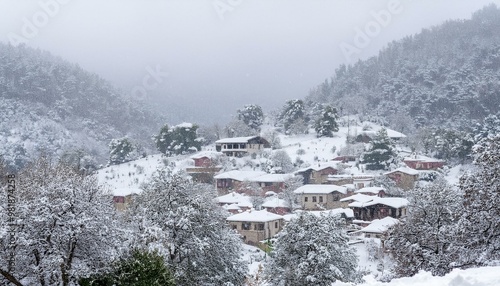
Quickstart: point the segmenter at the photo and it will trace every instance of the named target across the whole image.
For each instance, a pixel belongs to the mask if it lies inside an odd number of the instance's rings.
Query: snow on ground
[[[337,151],[346,144],[346,139],[345,134],[348,128],[340,128],[339,132],[335,134],[333,138],[316,138],[316,134],[297,135],[291,136],[281,135],[280,138],[283,149],[290,157],[294,161],[298,157],[305,162],[311,165],[318,161],[321,162],[326,162],[330,161],[337,156]],[[299,155],[298,153],[301,148],[304,154]],[[334,148],[335,152],[331,152]]]
[[[242,259],[243,262],[248,264],[248,274],[252,276],[255,276],[261,267],[262,265],[265,261],[267,257],[267,254],[259,248],[245,244],[243,244]]]
[[[465,270],[455,269],[450,273],[442,277],[434,276],[427,272],[420,272],[414,276],[410,277],[395,279],[388,283],[376,281],[373,276],[364,276],[365,283],[359,284],[357,286],[409,286],[407,285],[416,286],[496,286],[500,285],[500,266],[495,267],[488,267],[474,268]],[[354,285],[349,283],[335,282],[334,286],[349,286]]]
[[[451,185],[458,185],[460,177],[468,170],[473,168],[473,166],[471,165],[458,165],[448,169],[446,173],[445,178]]]
[[[114,165],[98,170],[97,173],[98,182],[109,187],[113,190],[118,189],[122,190],[127,189],[139,189],[143,183],[148,181],[156,170],[160,167],[170,166],[174,168],[174,170],[182,170],[193,164],[193,160],[189,159],[189,155],[176,156],[172,157],[166,157],[161,154],[155,154],[136,160],[118,165]]]

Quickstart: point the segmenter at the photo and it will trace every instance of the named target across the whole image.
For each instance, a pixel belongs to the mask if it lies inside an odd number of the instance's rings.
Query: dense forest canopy
[[[460,20],[448,21],[442,25],[423,30],[418,34],[391,43],[375,57],[348,66],[342,65],[336,71],[334,76],[312,90],[307,101],[332,104],[345,112],[376,117],[394,118],[392,125],[397,125],[403,115],[410,117],[417,127],[426,126],[464,128],[468,127],[475,121],[480,121],[489,114],[498,114],[500,101],[500,32],[500,9],[492,4],[473,14],[471,20]]]
[[[21,45],[16,47],[0,43],[0,141],[0,153],[10,166],[19,167],[38,153],[45,153],[59,156],[66,152],[81,150],[96,162],[104,163],[108,152],[108,144],[112,138],[128,136],[136,143],[147,149],[152,147],[150,137],[161,125],[158,116],[136,103],[121,96],[119,92],[99,76],[85,71],[76,65],[64,61],[47,53]]]

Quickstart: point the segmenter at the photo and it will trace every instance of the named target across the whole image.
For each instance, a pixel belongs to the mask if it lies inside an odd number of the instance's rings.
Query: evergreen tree
[[[197,137],[197,132],[198,126],[194,124],[188,123],[182,123],[169,129],[168,125],[164,125],[161,129],[159,133],[154,139],[156,145],[159,151],[167,155],[176,154],[183,154],[187,152],[195,152],[201,150],[201,146],[202,140]]]
[[[291,128],[293,124],[300,121],[304,122],[306,121],[305,114],[305,109],[303,101],[299,99],[296,99],[287,101],[282,110],[278,116],[278,121],[282,123],[286,133],[289,133]]]
[[[256,130],[259,130],[261,125],[263,124],[264,116],[262,109],[259,105],[249,104],[251,105],[245,105],[242,110],[241,108],[237,111],[238,115],[238,119],[242,121],[249,127]]]
[[[500,173],[500,135],[483,140],[481,144],[475,150],[475,159],[474,163],[477,168],[474,172],[465,175],[461,177],[459,185],[460,189],[464,192],[464,205],[461,211],[459,239],[458,247],[461,248],[459,266],[470,267],[486,265],[494,261],[500,261],[500,181],[498,177]]]
[[[228,138],[237,137],[245,137],[249,136],[258,135],[260,131],[251,128],[242,121],[236,119],[231,121],[223,128],[224,137],[230,137]]]
[[[454,245],[457,221],[461,208],[461,195],[443,179],[439,179],[432,183],[409,191],[408,195],[410,203],[407,217],[390,231],[386,245],[396,262],[395,271],[398,276],[412,276],[421,270],[429,271],[434,275],[442,276],[451,271],[456,260],[456,253]]]
[[[393,158],[394,154],[392,143],[389,137],[385,128],[383,128],[378,131],[376,135],[373,139],[370,144],[370,149],[364,153],[362,159],[362,163],[366,165],[366,170],[378,170],[387,169]]]
[[[131,156],[130,156],[133,151],[134,151],[134,147],[130,141],[126,138],[122,138],[118,139],[112,139],[109,145],[110,149],[110,153],[109,164],[112,165],[120,164],[132,160]]]
[[[315,130],[317,134],[317,137],[333,137],[333,132],[338,132],[339,128],[337,123],[338,117],[336,109],[329,106],[327,106],[324,110],[321,117],[316,121]]]
[[[112,272],[93,278],[85,278],[80,281],[80,286],[171,286],[175,285],[174,278],[172,274],[164,262],[164,258],[155,252],[151,252],[135,249],[128,256],[122,257],[112,265]]]
[[[490,114],[484,119],[482,124],[477,124],[475,125],[473,130],[474,136],[474,142],[477,144],[482,142],[483,140],[488,139],[494,138],[496,135],[500,134],[500,120],[497,115]]]
[[[356,282],[360,279],[357,269],[358,259],[355,250],[348,245],[348,237],[344,229],[345,221],[336,215],[323,215],[317,216],[303,211],[298,217],[291,220],[278,235],[271,253],[271,258],[265,268],[265,275],[269,285],[297,286],[308,285],[330,285],[338,280],[344,282]]]

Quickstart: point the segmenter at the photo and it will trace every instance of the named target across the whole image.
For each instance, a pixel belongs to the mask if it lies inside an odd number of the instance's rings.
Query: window
[[[237,230],[237,224],[233,224],[232,227],[232,229]]]
[[[304,202],[308,202],[308,197],[306,197],[308,196],[304,197]]]
[[[323,201],[323,196],[319,196],[319,202],[322,203]]]
[[[317,200],[316,196],[313,196],[312,198],[312,202],[317,202]]]
[[[276,220],[275,225],[276,230],[279,226],[278,227],[278,222]]]
[[[264,223],[257,223],[259,224],[255,224],[254,229],[255,230],[264,230]]]
[[[249,222],[245,222],[243,223],[242,224],[242,230],[250,230],[251,226],[251,223]]]

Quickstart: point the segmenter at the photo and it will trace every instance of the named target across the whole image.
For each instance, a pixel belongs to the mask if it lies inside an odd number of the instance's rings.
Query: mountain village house
[[[304,180],[303,181],[304,184],[322,184],[327,182],[330,175],[334,175],[338,173],[338,171],[336,168],[338,162],[332,163],[319,163],[315,165],[296,171],[295,173],[299,175],[303,176]]]
[[[234,214],[251,209],[253,206],[252,202],[251,202],[249,197],[235,192],[231,192],[231,193],[217,197],[216,202],[226,210],[229,212]]]
[[[205,152],[201,152],[190,157],[194,162],[194,167],[190,167],[186,168],[186,172],[197,182],[202,183],[209,183],[209,184],[213,183],[214,178],[213,178],[215,174],[221,170],[221,167],[217,167],[215,159],[219,156],[221,156],[221,154],[217,152],[211,152],[207,151]]]
[[[367,200],[366,197],[362,197],[362,200],[358,201],[351,202],[348,206],[353,209],[356,220],[371,221],[377,219],[381,219],[387,217],[397,218],[398,219],[407,215],[407,207],[409,203],[407,199],[401,198],[382,198],[374,196],[367,196],[372,198]]]
[[[240,191],[240,188],[243,182],[248,181],[254,178],[268,174],[261,171],[244,171],[234,170],[228,172],[222,173],[214,176],[216,183],[216,188],[219,195],[226,194],[231,191]]]
[[[347,195],[347,188],[342,186],[331,185],[327,185],[309,184],[300,187],[293,192],[300,197],[298,200],[300,204],[304,210],[319,210],[332,209],[342,207],[345,205],[339,200]]]
[[[366,187],[371,187],[373,183],[374,177],[375,176],[369,175],[329,175],[327,181],[328,184],[332,184],[341,186],[344,185],[352,185],[356,190],[359,189]]]
[[[249,181],[257,183],[262,189],[266,192],[272,191],[278,193],[283,191],[285,187],[285,181],[293,177],[293,174],[266,174],[261,176],[260,176],[249,179]]]
[[[113,190],[113,202],[115,207],[118,211],[122,211],[126,210],[128,206],[132,201],[134,196],[141,193],[142,191],[141,189],[129,188],[119,188]]]
[[[263,204],[262,203],[262,208],[270,212],[281,215],[284,215],[291,212],[292,210],[286,202],[285,200],[281,199],[277,196],[274,196],[267,198]]]
[[[219,140],[215,142],[216,146],[216,151],[221,152],[228,156],[241,157],[258,152],[271,147],[269,142],[265,139],[259,136],[252,136],[250,137],[243,137],[227,138]]]
[[[399,223],[399,220],[391,217],[386,217],[382,219],[376,219],[372,221],[369,225],[358,231],[361,233],[363,233],[365,238],[376,238],[383,239],[386,235],[389,229],[395,225]]]
[[[265,210],[258,211],[251,209],[250,210],[237,214],[231,216],[226,219],[232,229],[234,229],[238,231],[246,244],[257,245],[261,242],[271,238],[277,234],[282,229],[284,222],[283,216],[269,212]]]
[[[409,167],[416,170],[435,170],[443,167],[445,162],[442,160],[437,159],[424,156],[413,153],[413,154],[405,158],[404,159],[404,163]]]
[[[353,192],[356,194],[362,194],[370,196],[374,196],[383,197],[386,195],[386,191],[384,188],[380,187],[364,187]]]
[[[419,173],[417,170],[409,168],[403,167],[401,167],[397,169],[383,174],[395,181],[397,186],[403,189],[408,190],[413,188],[415,184],[419,177]]]

